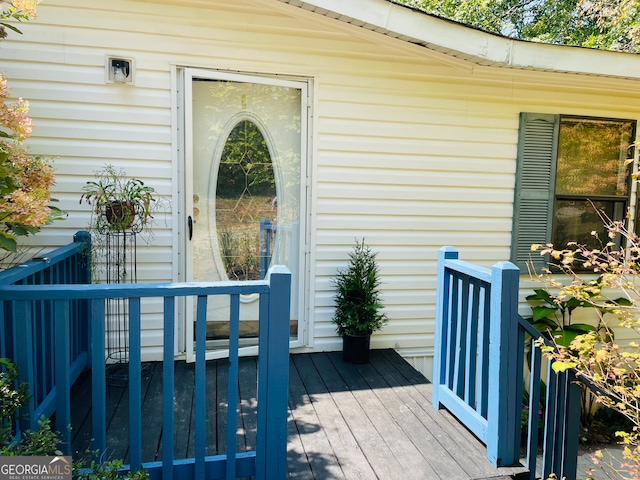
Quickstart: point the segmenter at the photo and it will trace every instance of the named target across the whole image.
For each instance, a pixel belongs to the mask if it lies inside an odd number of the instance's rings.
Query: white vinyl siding
[[[142,178],[170,200],[172,213],[158,215],[154,246],[139,245],[139,281],[168,281],[176,278],[172,263],[177,251],[178,186],[173,176],[180,164],[177,146],[173,144],[171,66],[185,66],[314,79],[310,177],[309,246],[310,270],[310,342],[314,350],[336,350],[342,347],[331,320],[333,309],[332,277],[345,263],[356,238],[363,238],[379,256],[383,298],[391,323],[371,339],[373,348],[391,347],[414,357],[429,356],[433,343],[437,249],[446,244],[457,247],[463,259],[488,265],[510,257],[519,112],[530,111],[638,119],[640,115],[638,82],[478,66],[272,0],[205,1],[48,0],[40,5],[38,20],[21,25],[25,35],[12,35],[1,44],[0,55],[13,95],[30,99],[35,128],[30,143],[33,153],[54,155],[58,178],[54,193],[70,218],[45,229],[31,243],[55,246],[70,242],[72,233],[89,223],[89,207],[77,205],[81,187],[105,162],[126,168],[128,174]],[[105,55],[136,58],[135,86],[104,84]],[[143,337],[146,358],[158,358],[162,319],[152,312],[145,319]]]

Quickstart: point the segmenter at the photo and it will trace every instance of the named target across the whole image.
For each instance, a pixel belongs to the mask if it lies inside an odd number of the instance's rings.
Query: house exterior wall
[[[54,155],[57,178],[54,194],[69,218],[46,228],[29,242],[38,248],[67,244],[75,231],[85,228],[90,219],[89,207],[77,204],[83,184],[106,163],[125,168],[128,174],[141,178],[171,201],[166,213],[158,214],[154,244],[138,247],[138,281],[178,281],[180,214],[178,130],[174,68],[184,66],[313,79],[310,155],[309,257],[309,350],[337,350],[342,347],[332,324],[333,300],[331,277],[344,265],[355,238],[363,238],[379,255],[383,298],[391,323],[372,338],[372,348],[396,348],[429,377],[433,344],[437,249],[445,244],[459,248],[462,259],[487,265],[509,258],[519,114],[523,111],[640,119],[640,97],[637,81],[486,67],[472,64],[270,0],[207,1],[47,0],[39,6],[39,19],[21,26],[23,36],[11,34],[0,47],[0,58],[13,95],[29,99],[35,127],[29,143],[32,153]],[[134,87],[104,84],[106,55],[135,59],[136,75]],[[144,320],[143,343],[147,360],[159,358],[162,339],[161,318],[150,308]]]

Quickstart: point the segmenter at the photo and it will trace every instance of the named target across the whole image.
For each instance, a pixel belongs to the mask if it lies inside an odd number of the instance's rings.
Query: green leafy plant
[[[30,401],[28,385],[18,381],[18,369],[8,358],[0,358],[0,456],[33,455],[39,456],[62,455],[58,449],[59,439],[57,434],[51,428],[50,420],[43,416],[38,421],[38,426],[36,430],[23,432],[19,439],[15,437],[14,421],[17,417],[20,408]]]
[[[155,192],[154,188],[145,184],[142,180],[128,177],[123,169],[117,169],[112,165],[105,165],[103,169],[95,173],[96,180],[86,182],[79,203],[85,202],[93,207],[93,212],[95,216],[95,227],[100,233],[108,231],[120,232],[130,229],[138,231],[145,227],[153,217],[152,213],[157,201],[154,196]]]
[[[381,329],[388,321],[387,315],[381,311],[383,307],[378,289],[381,283],[379,277],[379,270],[376,260],[376,254],[362,241],[356,240],[356,244],[353,250],[349,255],[350,260],[346,269],[339,270],[334,280],[335,290],[335,312],[332,320],[340,336],[348,335],[368,335],[377,330]]]
[[[538,303],[532,307],[532,316],[529,322],[540,332],[544,334],[549,338],[553,338],[556,343],[568,347],[577,336],[594,331],[598,331],[598,327],[589,324],[579,323],[571,323],[572,315],[575,310],[580,307],[588,308],[592,306],[584,299],[571,298],[564,300],[559,300],[547,290],[543,289],[535,289],[533,294],[525,297],[529,301]],[[584,293],[592,295],[589,291]]]
[[[0,456],[43,456],[64,455],[57,449],[60,442],[58,434],[51,429],[51,423],[49,419],[43,416],[38,420],[38,426],[36,430],[23,432],[18,439],[15,435],[14,423],[20,408],[30,401],[28,384],[18,381],[19,375],[18,369],[12,361],[6,358],[0,358]],[[122,474],[122,470],[124,465],[122,460],[109,460],[102,462],[93,461],[85,467],[83,462],[79,461],[73,462],[73,478],[84,480],[148,480],[149,474],[143,469]],[[93,454],[97,452],[87,452]]]
[[[548,289],[558,292],[553,296],[556,303],[567,302],[572,299],[589,304],[598,315],[600,328],[577,336],[566,346],[556,343],[553,347],[537,342],[550,360],[556,372],[574,368],[579,378],[583,378],[597,389],[596,401],[626,417],[634,425],[631,429],[615,432],[623,445],[623,460],[620,465],[621,478],[640,478],[640,344],[634,341],[622,346],[616,343],[612,328],[629,329],[629,336],[640,338],[640,241],[636,234],[627,230],[623,222],[609,220],[603,216],[608,239],[600,243],[600,248],[590,248],[585,245],[569,243],[565,249],[559,250],[550,245],[543,246],[535,245],[531,248],[554,259],[555,270],[548,269],[536,278]],[[598,275],[597,281],[585,278],[585,271]],[[602,454],[594,458],[594,462],[602,461]],[[564,273],[565,277],[558,277],[558,271]]]
[[[91,461],[86,467],[80,462],[73,462],[72,476],[76,480],[149,480],[149,473],[144,469],[132,471],[122,472],[124,465],[123,460],[109,460],[102,462]]]

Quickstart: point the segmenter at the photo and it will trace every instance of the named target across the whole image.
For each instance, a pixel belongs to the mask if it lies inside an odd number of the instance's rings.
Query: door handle
[[[189,240],[193,239],[192,238],[193,232],[193,221],[191,216],[188,216],[188,228]]]

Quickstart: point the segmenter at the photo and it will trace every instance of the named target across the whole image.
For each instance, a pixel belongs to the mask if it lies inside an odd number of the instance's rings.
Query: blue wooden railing
[[[145,467],[152,479],[195,478],[219,479],[252,476],[259,480],[284,479],[286,475],[287,405],[289,338],[290,273],[285,267],[273,266],[263,281],[168,284],[68,285],[0,285],[0,298],[6,311],[13,311],[16,326],[23,335],[33,337],[34,329],[29,327],[37,315],[34,299],[50,303],[53,314],[46,318],[42,327],[51,332],[54,353],[53,368],[55,374],[54,401],[57,425],[70,425],[72,372],[69,365],[73,337],[75,302],[84,301],[89,303],[88,314],[85,318],[89,327],[90,361],[92,372],[92,446],[98,453],[106,450],[106,427],[105,299],[121,298],[128,302],[129,320],[129,463],[124,470]],[[225,455],[205,456],[205,418],[208,393],[205,389],[206,360],[206,314],[208,297],[212,295],[228,295],[230,299],[229,404],[236,402],[238,376],[240,295],[260,294],[256,451],[237,453],[235,439],[237,430],[235,409],[227,409],[227,450]],[[151,297],[164,299],[164,330],[162,416],[162,461],[142,464],[141,371],[141,300]],[[174,332],[176,304],[185,297],[196,297],[195,354],[195,457],[190,459],[174,459]],[[22,371],[35,352],[32,341],[24,343],[30,351],[25,355],[16,355],[14,359]],[[70,432],[63,432],[63,452],[69,454],[71,442]]]
[[[532,480],[537,479],[538,445],[542,445],[542,479],[554,472],[559,478],[575,478],[579,429],[580,391],[573,372],[556,374],[547,362],[544,378],[542,353],[534,342],[541,335],[517,313],[518,302],[519,268],[508,262],[497,263],[490,269],[459,260],[457,251],[451,247],[443,247],[439,252],[438,266],[436,328],[434,366],[433,403],[436,408],[446,407],[487,446],[487,459],[497,466],[519,465],[522,436],[522,415],[524,406],[529,411],[525,438],[526,452],[524,460]],[[528,382],[528,405],[523,405],[525,354],[530,356],[530,372]],[[539,433],[537,413],[540,405],[544,405],[544,430]],[[545,399],[541,401],[542,377],[547,383]]]
[[[32,400],[26,408],[27,416],[17,423],[17,432],[34,427],[38,418],[43,415],[49,417],[55,410],[56,387],[54,367],[56,358],[55,339],[60,332],[55,331],[53,322],[54,312],[54,305],[49,301],[36,297],[30,300],[28,307],[32,314],[28,322],[11,302],[5,302],[0,311],[0,357],[14,359],[20,366],[21,380],[28,383]],[[74,237],[74,242],[28,262],[0,272],[0,285],[39,285],[62,284],[90,284],[90,235],[85,232],[78,232]],[[69,345],[67,365],[71,381],[75,381],[79,375],[88,365],[88,302],[77,300],[69,303],[72,321],[69,329],[67,341]]]

